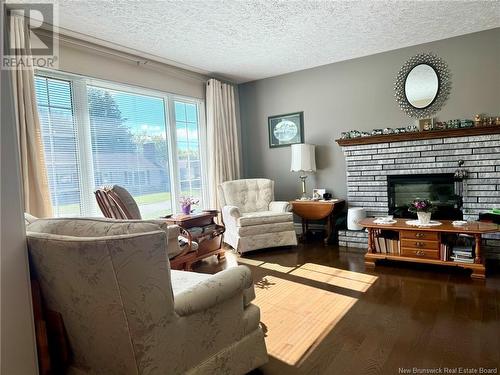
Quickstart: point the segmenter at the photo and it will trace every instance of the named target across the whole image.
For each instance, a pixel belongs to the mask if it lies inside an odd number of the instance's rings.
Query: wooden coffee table
[[[302,224],[302,232],[304,239],[308,229],[309,221],[327,219],[326,228],[326,235],[324,239],[325,245],[330,242],[334,228],[334,220],[337,214],[341,212],[345,204],[345,201],[341,199],[332,199],[330,200],[321,200],[317,201],[309,200],[296,200],[289,202],[292,206],[292,211],[301,218]]]
[[[414,226],[406,224],[407,219],[395,219],[397,223],[391,224],[378,224],[374,223],[375,218],[368,218],[360,221],[359,224],[368,228],[368,251],[365,256],[365,263],[369,266],[374,266],[376,261],[380,259],[385,259],[460,267],[472,270],[471,278],[484,279],[486,270],[484,259],[481,252],[481,234],[498,232],[500,229],[498,225],[492,223],[476,222],[470,222],[463,226],[456,226],[452,225],[452,221],[446,220],[439,220],[442,224],[438,226]],[[474,259],[474,263],[466,263],[440,259],[440,253],[441,235],[445,233],[466,234],[474,236],[475,240]],[[394,254],[380,253],[376,252],[375,242],[377,233],[382,230],[389,230],[399,232],[399,254]]]

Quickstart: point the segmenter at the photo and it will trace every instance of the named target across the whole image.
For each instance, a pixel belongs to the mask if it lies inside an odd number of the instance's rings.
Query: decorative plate
[[[293,138],[297,136],[299,130],[296,124],[293,122],[289,120],[283,120],[276,125],[273,132],[274,136],[280,141],[284,142],[288,142],[292,140]]]
[[[429,226],[437,226],[442,225],[442,223],[438,221],[434,221],[432,220],[428,223],[427,224],[423,224],[418,220],[408,220],[410,221],[406,221],[406,224],[413,226],[418,226],[422,227]]]
[[[388,225],[393,224],[398,222],[396,220],[384,221],[378,220],[374,220],[374,223],[377,224],[384,225]]]

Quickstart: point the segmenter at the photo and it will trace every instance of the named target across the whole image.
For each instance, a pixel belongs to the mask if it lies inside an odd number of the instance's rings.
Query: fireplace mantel
[[[490,125],[486,126],[469,128],[455,129],[437,130],[412,132],[397,134],[382,135],[376,136],[360,137],[349,139],[337,139],[336,142],[341,146],[361,145],[382,143],[412,140],[419,140],[458,137],[494,134],[500,134],[500,125]]]

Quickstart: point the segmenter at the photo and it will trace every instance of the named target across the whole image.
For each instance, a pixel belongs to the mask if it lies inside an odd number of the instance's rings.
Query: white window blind
[[[101,215],[92,192],[99,186],[117,184],[126,188],[138,203],[143,218],[155,218],[178,211],[178,198],[182,195],[195,196],[203,202],[205,181],[203,162],[203,148],[201,112],[201,103],[195,99],[185,98],[79,77],[69,76],[66,80],[38,74],[36,78],[37,100],[42,122],[43,139],[49,173],[51,195],[55,216],[68,216],[81,215],[90,216]]]
[[[175,111],[175,119],[177,139],[178,174],[180,182],[181,195],[195,197],[202,200],[202,181],[201,166],[200,147],[199,142],[197,110],[196,105],[192,103],[179,101],[174,101]]]
[[[55,216],[71,216],[80,215],[82,211],[80,195],[81,190],[77,139],[77,133],[75,124],[72,94],[72,86],[70,81],[36,76],[35,81],[35,86],[45,154],[50,192]]]

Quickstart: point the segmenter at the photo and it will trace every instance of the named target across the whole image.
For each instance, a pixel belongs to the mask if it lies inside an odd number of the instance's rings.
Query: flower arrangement
[[[414,213],[423,212],[427,213],[431,213],[435,211],[436,207],[432,204],[432,202],[426,199],[422,199],[416,198],[418,199],[413,200],[409,205],[408,211]]]
[[[436,209],[432,202],[426,199],[420,199],[418,198],[414,200],[409,204],[408,212],[409,211],[417,214],[418,220],[422,225],[426,225],[430,223],[431,219],[431,215]]]
[[[191,206],[199,203],[199,199],[198,199],[191,197],[185,196],[181,196],[179,201],[181,205],[182,212],[187,215],[191,213]]]

